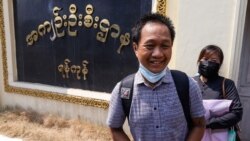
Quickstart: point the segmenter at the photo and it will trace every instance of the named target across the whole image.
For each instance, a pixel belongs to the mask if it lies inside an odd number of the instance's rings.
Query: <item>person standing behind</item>
[[[190,99],[189,103],[190,107],[190,113],[193,123],[193,128],[188,131],[187,124],[181,103],[178,96],[173,78],[169,69],[167,66],[171,58],[172,52],[172,48],[175,35],[174,27],[171,20],[169,18],[157,13],[154,13],[143,16],[132,29],[133,48],[136,56],[139,62],[139,68],[134,77],[133,92],[131,107],[128,119],[131,134],[135,141],[195,141],[200,141],[203,135],[205,128],[205,121],[204,116],[205,112],[202,104],[202,100],[199,88],[193,79],[188,77],[189,87],[189,95]],[[128,137],[125,133],[122,127],[126,118],[125,111],[124,113],[120,92],[121,82],[118,82],[112,92],[107,120],[107,124],[110,128],[112,137],[114,141],[129,141]]]
[[[238,92],[234,83],[231,79],[228,79],[219,75],[219,70],[223,62],[224,56],[222,50],[218,46],[214,45],[208,45],[202,49],[200,53],[197,61],[198,65],[198,71],[199,75],[195,76],[194,78],[197,82],[202,92],[202,96],[204,100],[211,99],[225,99],[232,100],[232,102],[229,108],[229,112],[228,113],[221,116],[215,117],[210,117],[206,123],[206,128],[217,129],[222,129],[229,128],[234,126],[241,120],[243,112],[242,104],[241,104]],[[226,94],[223,94],[223,90],[224,92]]]

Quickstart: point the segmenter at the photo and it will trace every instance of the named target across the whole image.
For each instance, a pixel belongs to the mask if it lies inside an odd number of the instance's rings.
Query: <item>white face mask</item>
[[[141,64],[140,63],[139,69],[140,73],[145,77],[145,80],[146,78],[149,82],[154,83],[158,81],[166,75],[166,68],[162,71],[159,73],[153,73],[146,68]]]

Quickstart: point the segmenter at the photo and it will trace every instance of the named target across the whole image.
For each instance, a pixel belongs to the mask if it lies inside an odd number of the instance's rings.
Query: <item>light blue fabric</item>
[[[194,76],[195,78],[195,76],[199,76],[201,75],[197,72]]]
[[[162,71],[159,73],[153,73],[146,68],[141,64],[140,63],[139,70],[140,72],[149,82],[154,83],[158,82],[158,81],[166,75],[166,68]]]

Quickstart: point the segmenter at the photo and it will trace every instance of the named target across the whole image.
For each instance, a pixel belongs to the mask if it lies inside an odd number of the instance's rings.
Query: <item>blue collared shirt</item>
[[[136,73],[134,81],[134,86],[132,102],[129,117],[129,122],[130,130],[135,141],[162,141],[166,140],[171,141],[184,141],[186,135],[188,130],[186,121],[182,107],[176,89],[171,73],[169,69],[167,69],[167,72],[163,79],[153,88],[148,87],[144,80],[142,76],[139,72]],[[124,122],[126,117],[123,111],[121,99],[119,94],[120,82],[115,86],[112,92],[108,117],[107,122],[108,126],[115,128],[123,127]],[[202,100],[199,88],[193,79],[189,77],[189,81],[190,111],[192,117],[203,117],[205,112],[203,107]]]

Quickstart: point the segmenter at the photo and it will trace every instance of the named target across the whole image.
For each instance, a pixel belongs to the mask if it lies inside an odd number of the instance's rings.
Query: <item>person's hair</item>
[[[208,45],[204,47],[201,51],[198,58],[197,63],[199,63],[202,58],[205,57],[209,58],[211,55],[216,54],[219,56],[220,62],[220,67],[222,64],[224,59],[224,55],[222,50],[221,49],[221,48],[216,45]]]
[[[137,22],[132,29],[132,41],[136,43],[137,45],[141,37],[141,32],[142,28],[147,24],[145,23],[152,22],[156,22],[161,23],[167,26],[170,32],[172,43],[173,43],[175,36],[175,30],[172,22],[171,19],[161,14],[157,13],[150,13],[145,15],[138,21]]]

